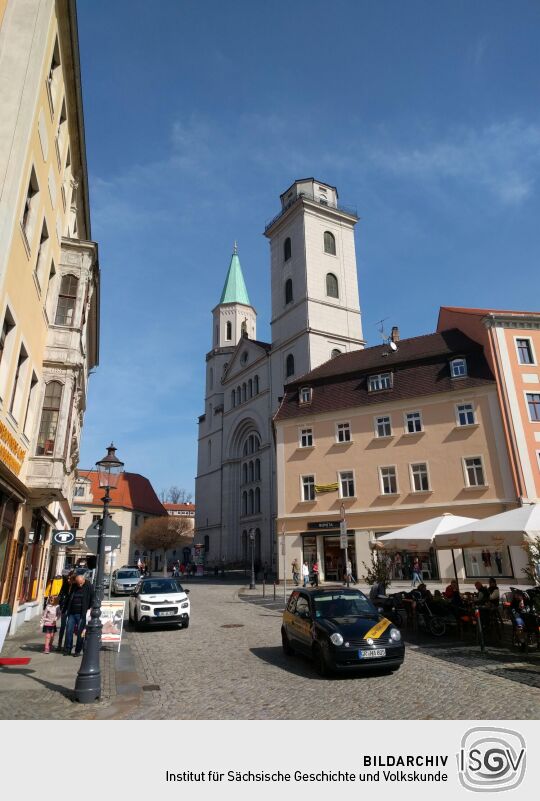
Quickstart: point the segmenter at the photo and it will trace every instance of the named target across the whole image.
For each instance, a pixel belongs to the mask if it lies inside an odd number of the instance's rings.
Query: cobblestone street
[[[54,661],[47,662],[48,677],[46,682],[21,672],[9,674],[10,667],[0,672],[0,718],[96,718],[274,719],[407,718],[440,719],[537,719],[540,715],[540,661],[537,653],[525,658],[507,649],[488,648],[484,658],[475,646],[449,641],[408,644],[405,665],[394,675],[319,679],[310,662],[300,657],[285,658],[280,643],[281,598],[274,602],[249,595],[240,584],[190,581],[191,588],[192,616],[188,630],[162,628],[139,632],[127,626],[119,662],[113,652],[107,653],[105,674],[107,683],[102,704],[83,708],[70,701],[77,661],[32,654],[35,676],[39,675],[38,660],[56,660],[60,674],[54,679]],[[7,647],[10,655],[30,652],[12,639]]]

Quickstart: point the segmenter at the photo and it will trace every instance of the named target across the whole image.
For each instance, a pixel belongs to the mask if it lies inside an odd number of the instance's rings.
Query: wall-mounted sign
[[[55,530],[53,533],[53,543],[60,546],[67,546],[73,544],[76,538],[76,530]]]
[[[320,530],[329,529],[339,529],[340,525],[340,520],[334,521],[328,521],[308,522],[307,526],[309,530],[310,529]]]
[[[0,459],[15,475],[19,474],[26,455],[26,451],[19,444],[16,439],[4,423],[0,420]]]

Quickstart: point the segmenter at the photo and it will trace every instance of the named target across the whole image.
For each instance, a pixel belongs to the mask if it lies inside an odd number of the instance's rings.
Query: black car
[[[297,651],[310,655],[314,660],[320,675],[325,676],[335,671],[341,671],[378,668],[393,671],[400,667],[404,659],[404,646],[399,629],[379,613],[373,604],[360,590],[341,587],[296,589],[292,592],[284,612],[281,632],[284,653],[290,655]]]

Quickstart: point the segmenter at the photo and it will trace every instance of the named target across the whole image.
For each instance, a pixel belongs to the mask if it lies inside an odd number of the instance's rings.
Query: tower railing
[[[265,226],[265,232],[274,225],[277,220],[284,214],[296,203],[300,200],[305,200],[321,206],[338,210],[357,218],[358,216],[356,207],[348,206],[338,203],[329,202],[328,200],[317,197],[311,193],[301,192],[287,203]]]

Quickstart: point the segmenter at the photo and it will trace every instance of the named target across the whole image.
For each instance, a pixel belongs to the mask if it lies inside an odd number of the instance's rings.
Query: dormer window
[[[299,401],[300,405],[310,404],[312,400],[312,387],[302,387],[299,392]]]
[[[459,378],[467,376],[467,364],[466,359],[462,358],[451,360],[450,365],[451,378]]]
[[[380,374],[372,375],[368,377],[368,391],[372,392],[390,389],[392,388],[392,373],[384,373]]]

